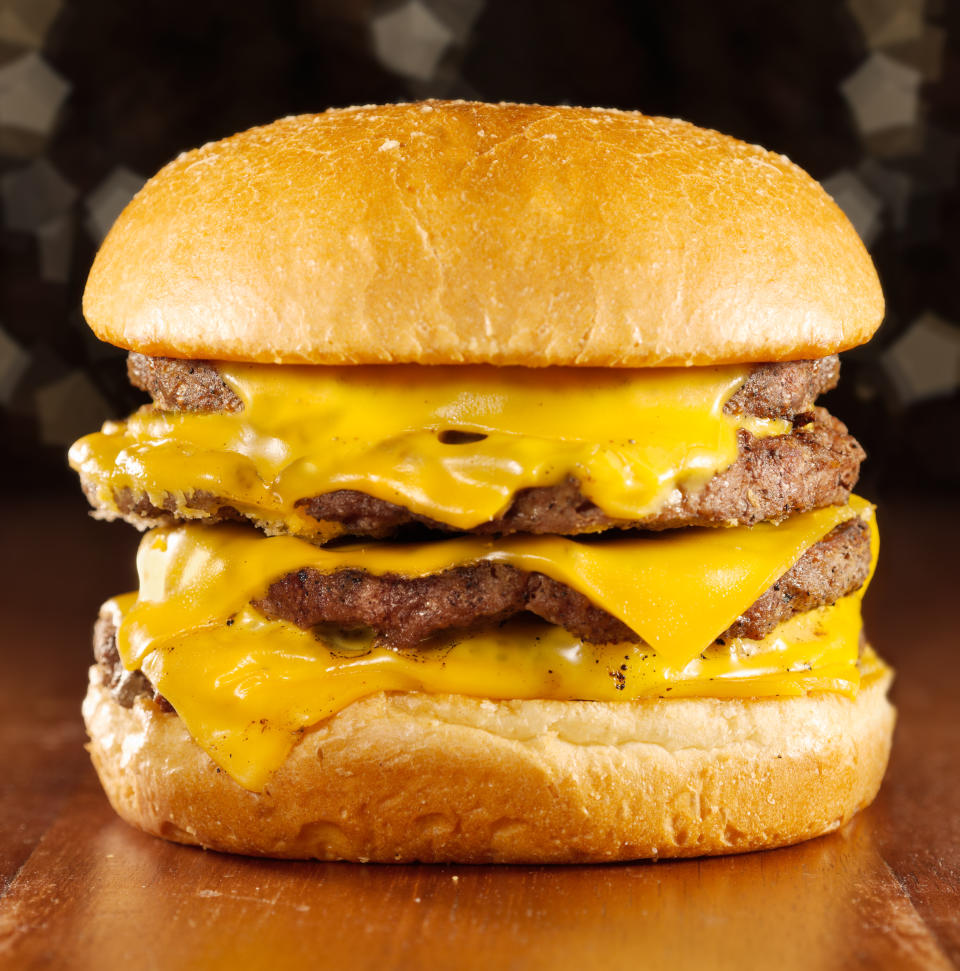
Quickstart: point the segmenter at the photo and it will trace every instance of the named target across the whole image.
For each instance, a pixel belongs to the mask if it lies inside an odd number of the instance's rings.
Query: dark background
[[[612,0],[403,0],[399,2],[193,0],[137,0],[0,0],[0,433],[3,437],[4,488],[76,488],[63,453],[74,438],[127,411],[138,399],[125,382],[121,352],[98,343],[85,328],[78,306],[93,253],[113,219],[140,184],[179,151],[283,115],[357,103],[450,97],[612,106],[683,117],[785,153],[826,184],[871,248],[888,298],[887,320],[871,345],[845,355],[844,381],[828,402],[871,452],[861,489],[868,495],[917,482],[960,486],[960,188],[960,4],[945,0],[848,0],[844,2],[735,2],[617,3]]]

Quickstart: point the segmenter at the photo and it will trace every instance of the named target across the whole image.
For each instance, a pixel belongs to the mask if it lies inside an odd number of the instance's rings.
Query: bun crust
[[[891,674],[869,678],[854,701],[835,695],[753,700],[683,699],[629,703],[534,701],[501,702],[414,693],[379,694],[356,702],[306,733],[263,793],[248,793],[222,772],[192,740],[178,718],[140,697],[131,710],[119,706],[101,683],[95,666],[84,708],[92,758],[111,803],[122,818],[149,834],[223,851],[278,857],[383,861],[561,863],[722,854],[790,844],[836,829],[875,797],[887,763],[895,714],[886,697]]]
[[[882,320],[883,300],[871,259],[847,219],[820,186],[786,158],[685,122],[614,110],[426,101],[421,104],[358,107],[284,119],[183,154],[150,180],[119,217],[95,260],[84,297],[84,313],[99,338],[152,355],[280,363],[483,363],[528,365],[654,366],[771,361],[822,357],[867,341]]]

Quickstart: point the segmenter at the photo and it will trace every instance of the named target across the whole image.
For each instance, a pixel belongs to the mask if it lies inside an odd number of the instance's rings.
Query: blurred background
[[[122,352],[98,343],[83,325],[79,302],[93,254],[117,214],[146,178],[181,150],[281,116],[352,104],[440,97],[610,106],[683,117],[785,153],[822,181],[850,218],[874,256],[887,295],[888,317],[873,344],[845,355],[845,378],[828,402],[870,451],[860,491],[871,496],[923,481],[954,490],[960,483],[960,4],[951,0],[807,0],[803,3],[739,0],[663,3],[566,0],[163,0],[0,0],[0,433],[3,437],[3,489],[78,489],[63,456],[70,441],[140,401],[126,383]]]

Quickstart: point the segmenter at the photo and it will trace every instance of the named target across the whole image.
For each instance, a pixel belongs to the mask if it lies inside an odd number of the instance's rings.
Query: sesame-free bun
[[[152,178],[121,214],[96,257],[84,297],[84,313],[98,337],[152,355],[264,362],[328,364],[388,362],[643,366],[771,361],[825,356],[865,342],[881,322],[883,302],[875,270],[853,227],[821,187],[787,158],[685,122],[614,110],[453,102],[347,108],[283,119],[183,154]]]
[[[179,718],[140,696],[131,708],[121,707],[102,684],[95,666],[84,708],[93,762],[117,814],[143,831],[175,841],[230,852],[277,857],[385,861],[563,863],[731,853],[789,844],[834,830],[875,797],[887,762],[895,714],[886,697],[889,671],[868,678],[854,701],[834,693],[772,699],[679,699],[638,702],[491,701],[448,695],[381,693],[356,702],[305,733],[262,794],[244,790],[216,766],[188,734]]]

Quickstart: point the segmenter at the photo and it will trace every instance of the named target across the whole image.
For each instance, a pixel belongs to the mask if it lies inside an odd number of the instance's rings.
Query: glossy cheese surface
[[[720,530],[682,530],[673,537],[589,542],[518,537],[513,544],[466,539],[414,548],[381,545],[331,551],[288,537],[264,538],[234,527],[185,526],[147,534],[138,557],[141,592],[116,599],[123,617],[116,641],[126,667],[142,669],[182,717],[190,733],[224,770],[247,788],[262,789],[304,729],[362,697],[380,691],[420,691],[499,699],[541,698],[627,701],[658,696],[724,697],[785,696],[823,690],[854,694],[859,686],[860,591],[834,605],[793,617],[761,641],[714,642],[718,634],[809,547],[841,520],[857,514],[870,522],[874,562],[878,544],[872,506],[855,497],[847,507],[804,514],[782,525]],[[560,578],[608,609],[618,606],[647,644],[591,645],[550,624],[519,618],[494,629],[442,636],[408,652],[379,648],[354,635],[303,631],[282,621],[269,621],[248,605],[276,576],[305,564],[328,570],[346,562],[377,572],[430,573],[480,556],[500,556]],[[769,575],[757,593],[742,579],[749,574],[753,586]],[[612,591],[590,586],[609,581]]]
[[[244,404],[237,414],[163,413],[148,407],[77,441],[70,452],[71,465],[95,485],[100,506],[116,511],[115,493],[128,488],[161,506],[173,495],[181,515],[190,517],[183,497],[201,489],[259,520],[300,535],[334,536],[340,527],[320,524],[295,507],[296,500],[340,489],[355,489],[460,529],[470,529],[503,513],[518,490],[578,479],[584,493],[612,518],[636,519],[655,511],[675,487],[695,488],[733,463],[737,455],[737,429],[744,428],[757,436],[785,434],[790,422],[724,415],[723,407],[749,376],[749,366],[622,370],[599,369],[389,366],[385,367],[307,367],[217,364],[222,377]]]

